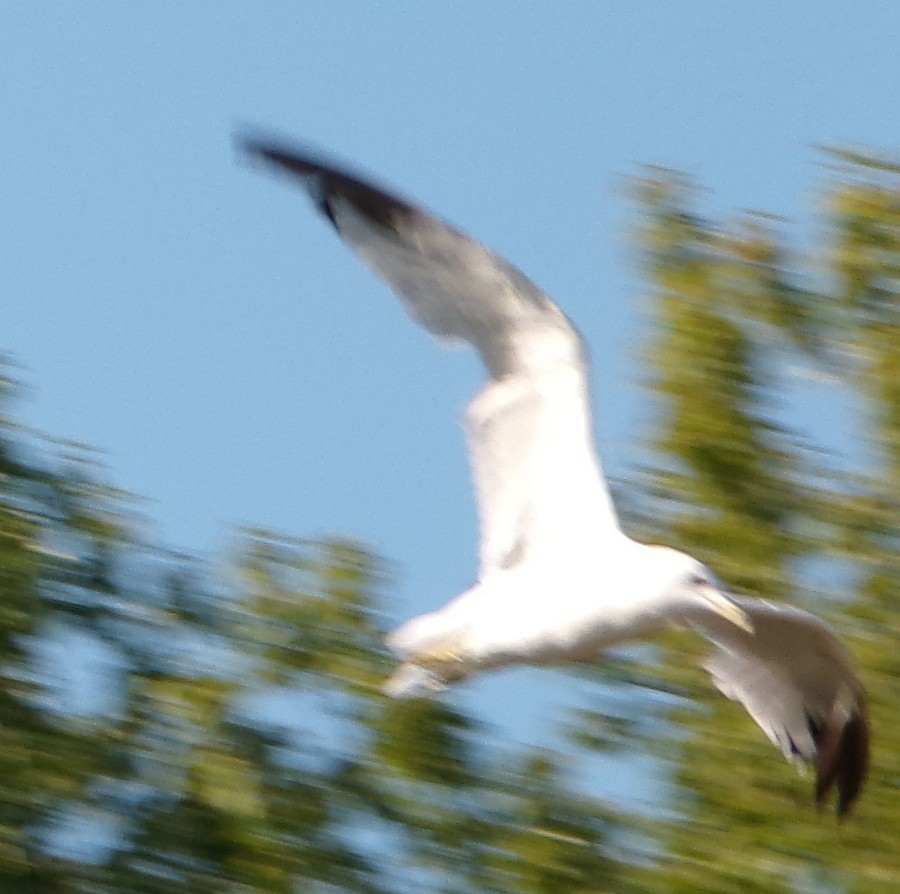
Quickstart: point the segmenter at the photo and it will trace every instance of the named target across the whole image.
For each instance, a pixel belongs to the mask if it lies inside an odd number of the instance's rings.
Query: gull
[[[742,706],[789,761],[814,765],[818,805],[836,788],[838,816],[845,816],[860,794],[869,766],[869,734],[864,691],[847,649],[821,620],[802,610],[724,593],[703,563],[676,549],[637,542],[621,530],[593,441],[586,349],[577,330],[555,303],[516,267],[426,210],[315,153],[281,140],[252,136],[240,141],[247,155],[297,180],[343,241],[401,298],[409,315],[440,340],[468,342],[477,350],[487,371],[487,383],[466,409],[464,423],[480,525],[479,570],[475,584],[438,610],[413,618],[388,637],[388,645],[402,662],[384,687],[395,697],[428,694],[478,673],[513,665],[553,665],[600,660],[605,648],[648,637],[670,625],[691,627],[716,647],[707,667],[718,690]]]

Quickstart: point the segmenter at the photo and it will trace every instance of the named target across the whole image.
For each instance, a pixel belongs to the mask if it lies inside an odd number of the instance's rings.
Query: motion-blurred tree
[[[658,401],[659,423],[650,443],[659,462],[647,477],[653,511],[645,516],[644,529],[705,559],[732,589],[804,606],[834,621],[858,660],[868,689],[875,737],[871,778],[857,815],[841,827],[803,815],[811,784],[778,767],[764,738],[752,732],[741,708],[712,694],[695,662],[667,661],[665,675],[674,685],[702,695],[686,710],[672,712],[684,738],[664,744],[664,756],[674,759],[677,819],[651,825],[664,855],[644,878],[648,892],[900,891],[900,851],[894,842],[900,807],[898,800],[900,737],[892,718],[900,701],[900,667],[895,641],[900,589],[900,212],[900,170],[873,158],[851,153],[829,153],[834,165],[823,192],[827,234],[821,256],[793,257],[772,221],[752,215],[729,227],[714,227],[696,215],[691,187],[678,176],[657,173],[640,183],[641,238],[654,318],[650,388]],[[845,452],[844,468],[784,420],[818,413],[839,421],[843,403],[846,421],[829,446]],[[697,645],[675,637],[670,648],[680,654]]]
[[[738,708],[715,694],[694,661],[677,660],[703,648],[679,633],[666,638],[657,675],[611,659],[601,678],[635,681],[690,698],[664,701],[657,724],[586,710],[573,719],[572,748],[645,747],[671,769],[671,797],[651,819],[627,816],[575,790],[561,755],[502,746],[472,720],[441,702],[385,700],[379,689],[389,663],[383,648],[383,568],[364,548],[337,540],[314,544],[252,531],[239,536],[222,568],[149,547],[125,495],[105,487],[81,450],[49,445],[23,431],[7,414],[14,385],[3,378],[0,418],[0,890],[20,892],[386,892],[733,892],[881,892],[900,889],[897,731],[890,719],[900,694],[900,658],[892,643],[897,599],[900,481],[900,184],[896,168],[842,152],[824,190],[828,245],[821,257],[798,258],[788,251],[772,222],[753,216],[726,230],[698,218],[689,186],[681,178],[657,173],[640,184],[642,268],[652,286],[651,388],[660,411],[649,443],[656,461],[637,478],[646,496],[627,521],[632,532],[683,546],[707,561],[730,586],[757,595],[796,602],[839,622],[870,688],[875,750],[870,783],[856,815],[841,826],[808,810],[809,786],[784,766]],[[856,405],[866,430],[840,433],[849,459],[842,468],[783,422],[797,406],[823,407],[839,398]],[[41,649],[65,630],[92,644],[101,679],[66,681]],[[104,696],[72,706],[73,685]]]
[[[361,547],[340,541],[307,544],[254,531],[242,535],[226,568],[214,570],[144,545],[124,497],[100,486],[78,450],[59,461],[5,415],[0,422],[0,644],[3,650],[0,731],[0,890],[20,892],[158,892],[435,891],[588,892],[612,878],[615,867],[605,848],[611,821],[603,805],[570,791],[553,754],[505,751],[471,720],[435,701],[392,702],[380,692],[388,668],[379,600],[382,586],[380,565]],[[104,679],[78,681],[105,694],[90,708],[70,708],[62,669],[41,658],[40,645],[62,630],[106,649]],[[13,385],[4,379],[6,402]]]

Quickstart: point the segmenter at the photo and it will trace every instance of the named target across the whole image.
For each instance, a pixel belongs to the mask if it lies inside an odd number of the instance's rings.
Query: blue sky
[[[322,147],[427,204],[507,256],[551,292],[592,344],[599,440],[608,472],[623,476],[649,410],[642,392],[640,288],[627,238],[626,178],[646,163],[682,168],[708,189],[704,209],[715,216],[753,207],[783,215],[812,233],[815,185],[823,175],[818,144],[895,147],[899,74],[895,61],[900,7],[892,3],[472,3],[196,2],[0,4],[0,205],[0,348],[13,356],[31,390],[18,412],[40,430],[98,447],[110,481],[143,497],[152,539],[215,559],[227,546],[231,526],[249,524],[305,536],[339,533],[360,539],[393,563],[391,603],[399,619],[441,603],[468,585],[474,571],[476,532],[458,416],[481,377],[472,355],[440,351],[314,216],[298,193],[236,161],[231,135],[242,123],[273,129]],[[556,698],[561,684],[534,677],[535,704]],[[478,684],[472,698],[502,694],[502,682]]]

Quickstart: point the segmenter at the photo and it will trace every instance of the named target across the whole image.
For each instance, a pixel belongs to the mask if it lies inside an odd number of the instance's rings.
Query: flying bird
[[[427,694],[480,672],[516,664],[545,665],[597,660],[608,646],[648,637],[670,624],[692,627],[716,647],[707,667],[721,693],[739,702],[788,760],[815,765],[817,804],[836,787],[838,816],[845,815],[859,796],[868,770],[869,734],[864,691],[847,650],[819,618],[797,609],[724,593],[703,563],[678,550],[634,541],[620,528],[593,440],[586,351],[579,333],[555,303],[516,267],[424,209],[313,153],[278,140],[243,138],[243,151],[296,180],[342,239],[399,296],[411,317],[440,339],[469,342],[478,352],[487,371],[487,383],[466,409],[464,423],[480,524],[479,571],[475,585],[436,611],[411,619],[387,638],[400,663],[385,687],[394,696]]]

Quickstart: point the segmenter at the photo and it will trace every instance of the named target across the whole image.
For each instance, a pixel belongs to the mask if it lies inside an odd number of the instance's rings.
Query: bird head
[[[753,633],[753,627],[747,615],[739,605],[725,594],[705,565],[687,554],[668,547],[653,546],[653,559],[647,563],[653,566],[649,572],[653,578],[652,586],[656,593],[658,612],[676,623],[690,622],[712,612],[749,633]]]

